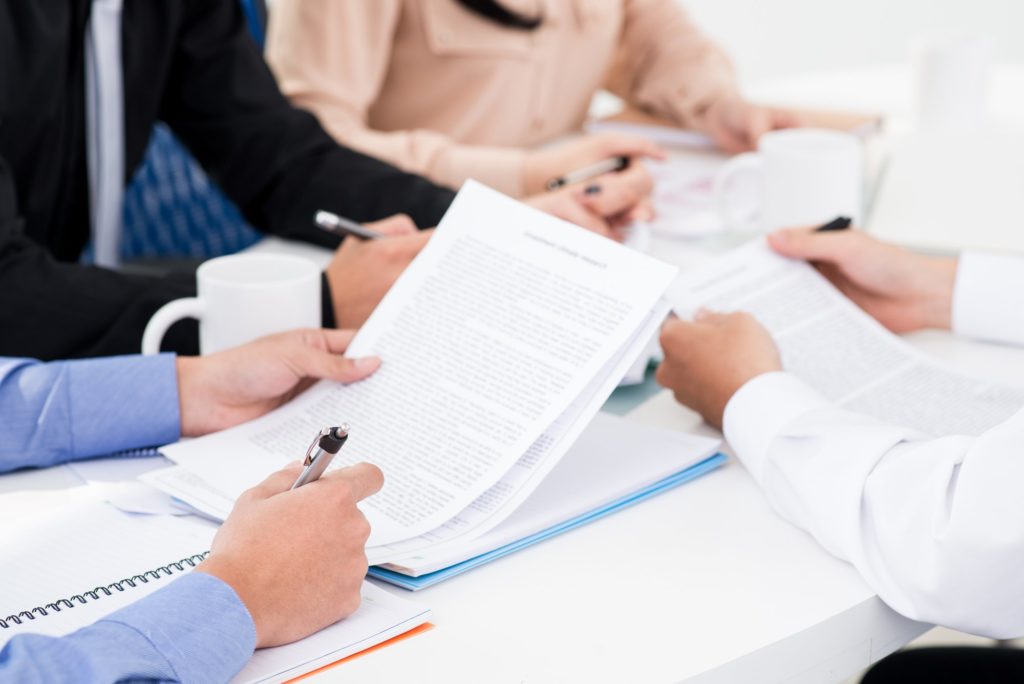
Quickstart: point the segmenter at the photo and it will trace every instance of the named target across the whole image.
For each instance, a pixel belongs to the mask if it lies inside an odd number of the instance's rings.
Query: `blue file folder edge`
[[[490,551],[440,570],[417,577],[411,577],[377,566],[369,567],[368,576],[411,591],[417,591],[434,585],[514,552],[599,519],[624,508],[648,499],[712,471],[726,462],[727,458],[724,454],[718,453],[698,463],[628,495],[622,497],[576,517]]]

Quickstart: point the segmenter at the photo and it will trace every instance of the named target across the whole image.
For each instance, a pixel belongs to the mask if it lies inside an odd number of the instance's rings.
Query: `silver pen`
[[[365,240],[381,239],[385,234],[367,228],[356,222],[327,211],[318,211],[315,216],[314,221],[317,226],[325,231],[345,237],[350,235]]]
[[[290,489],[295,489],[314,481],[320,478],[348,438],[350,427],[347,423],[342,423],[339,427],[324,427],[310,445],[308,449],[303,463],[304,469]]]

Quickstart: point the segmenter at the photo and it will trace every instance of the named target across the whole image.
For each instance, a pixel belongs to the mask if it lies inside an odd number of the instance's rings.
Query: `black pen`
[[[626,156],[617,156],[596,163],[549,180],[546,185],[546,189],[550,191],[558,189],[567,185],[583,182],[607,173],[621,171],[629,167],[630,159]]]
[[[320,478],[348,438],[350,429],[348,424],[344,423],[339,426],[323,428],[310,445],[303,463],[304,469],[290,489],[296,489]]]
[[[839,216],[831,221],[815,228],[815,232],[826,232],[839,231],[847,229],[852,225],[852,221],[849,217]]]
[[[361,239],[370,240],[376,239],[384,237],[382,233],[366,228],[360,224],[327,211],[318,211],[315,216],[314,222],[320,228],[331,233],[343,236],[353,236]]]

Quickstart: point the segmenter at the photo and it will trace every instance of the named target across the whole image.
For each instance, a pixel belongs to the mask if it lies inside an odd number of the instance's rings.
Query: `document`
[[[810,265],[775,255],[763,240],[753,241],[700,270],[682,276],[672,287],[670,298],[678,314],[689,318],[700,306],[719,311],[748,311],[770,330],[781,352],[783,366],[840,406],[892,423],[907,426],[933,437],[955,434],[977,435],[1008,419],[1024,405],[1024,389],[977,379],[952,370],[923,354],[879,324],[836,289]]]
[[[717,452],[720,441],[640,424],[608,413],[599,413],[541,484],[500,524],[484,534],[453,539],[392,561],[385,567],[412,576],[418,576],[439,570],[517,541],[571,520],[611,502],[627,497],[663,479],[685,470]]]
[[[362,505],[373,528],[369,547],[385,546],[424,535],[445,525],[498,483],[545,434],[555,446],[564,434],[582,428],[598,409],[592,391],[610,392],[660,322],[657,306],[677,269],[528,207],[473,182],[466,183],[427,246],[396,283],[350,345],[349,356],[380,355],[384,364],[370,379],[348,386],[322,382],[288,405],[256,421],[214,435],[165,447],[162,452],[191,474],[205,491],[189,497],[181,477],[173,478],[179,496],[198,509],[213,491],[229,501],[287,463],[301,458],[313,436],[325,425],[351,424],[350,438],[332,467],[368,460],[382,468],[386,479],[383,490]],[[566,446],[533,453],[548,468],[564,453]],[[579,401],[586,405],[563,422],[558,420]]]

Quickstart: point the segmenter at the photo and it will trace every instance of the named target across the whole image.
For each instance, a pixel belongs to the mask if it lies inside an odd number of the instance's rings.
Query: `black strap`
[[[523,30],[533,30],[539,27],[543,22],[543,16],[528,17],[512,11],[502,5],[496,0],[457,0],[460,4],[474,12],[490,19],[506,27]]]

